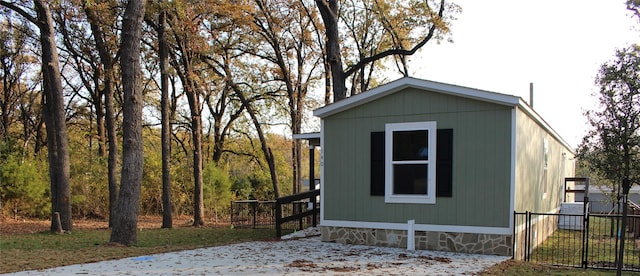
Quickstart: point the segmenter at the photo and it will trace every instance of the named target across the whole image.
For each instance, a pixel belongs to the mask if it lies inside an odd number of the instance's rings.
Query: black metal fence
[[[514,215],[514,222],[516,226],[514,230],[514,258],[534,262],[560,266],[566,266],[588,268],[613,269],[617,268],[618,256],[622,241],[624,244],[623,271],[640,271],[640,228],[640,215],[628,215],[627,227],[624,241],[621,240],[622,215],[595,214],[577,215],[522,212]]]
[[[241,228],[252,228],[256,229],[261,228],[268,228],[266,229],[274,228],[275,222],[275,209],[276,201],[241,200],[243,201],[235,201],[231,202],[231,215],[230,213],[231,223],[234,227]]]
[[[236,228],[253,228],[276,229],[277,235],[281,236],[282,234],[304,229],[312,226],[316,226],[319,221],[319,205],[316,198],[319,194],[319,190],[315,190],[293,195],[282,197],[274,201],[243,200],[231,202],[231,224]]]

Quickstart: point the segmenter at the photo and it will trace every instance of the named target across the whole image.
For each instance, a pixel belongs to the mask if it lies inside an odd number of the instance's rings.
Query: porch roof
[[[319,132],[314,132],[310,133],[294,134],[293,137],[295,139],[302,140],[306,140],[308,141],[310,146],[320,146],[320,138],[321,136]]]

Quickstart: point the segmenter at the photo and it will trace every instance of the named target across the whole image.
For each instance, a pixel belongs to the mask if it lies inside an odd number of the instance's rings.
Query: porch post
[[[315,174],[314,176],[315,168],[315,146],[310,144],[309,147],[309,190],[315,190]],[[316,219],[315,211],[317,207],[316,196],[312,197],[311,201],[313,205],[312,209],[314,210],[314,214],[312,217],[312,224],[314,227],[317,226],[317,217]]]

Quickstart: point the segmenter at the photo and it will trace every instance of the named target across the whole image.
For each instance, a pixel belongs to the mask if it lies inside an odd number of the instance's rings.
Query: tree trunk
[[[346,98],[346,77],[341,60],[338,19],[338,0],[316,0],[316,4],[319,10],[325,26],[326,36],[326,57],[331,71],[332,83],[332,89],[334,96],[334,102],[336,102]]]
[[[192,146],[193,162],[193,176],[194,186],[193,205],[194,209],[193,218],[193,226],[199,226],[204,225],[203,186],[203,178],[202,174],[203,166],[202,141],[202,128],[200,96],[202,94],[198,92],[198,85],[190,76],[194,75],[191,72],[190,61],[186,60],[183,60],[184,72],[177,71],[183,84],[185,93],[187,97],[190,109],[191,121]]]
[[[617,274],[617,275],[621,275],[621,272],[624,265],[625,248],[626,234],[627,230],[628,208],[628,196],[626,193],[623,197],[623,207],[622,224],[620,232],[620,248],[618,253]]]
[[[402,58],[412,55],[434,37],[435,31],[439,29],[438,24],[431,24],[425,37],[416,44],[410,50],[394,47],[376,54],[362,58],[355,64],[350,66],[345,72],[341,59],[339,28],[338,22],[339,0],[315,0],[316,5],[320,13],[325,26],[326,42],[326,58],[330,66],[331,75],[334,97],[334,103],[346,98],[346,78],[350,76],[368,64],[389,56],[401,56]],[[440,0],[440,4],[437,16],[438,20],[442,20],[445,9],[445,0]]]
[[[252,108],[249,104],[244,96],[240,96],[242,103],[246,104],[246,108],[258,133],[259,139],[261,143],[261,147],[268,165],[270,172],[271,180],[273,185],[274,193],[274,198],[280,198],[280,193],[278,181],[277,172],[275,164],[275,159],[271,150],[268,146],[266,142],[266,138],[255,113]]]
[[[290,40],[281,34],[281,28],[289,28],[290,22],[296,22],[285,18],[284,22],[275,18],[287,16],[269,8],[272,4],[268,1],[255,0],[259,10],[266,16],[258,21],[264,20],[264,26],[260,28],[263,35],[266,39],[273,50],[273,59],[268,59],[276,64],[280,71],[281,77],[277,80],[283,81],[286,88],[288,104],[288,112],[290,120],[290,128],[293,135],[300,134],[304,109],[304,101],[307,93],[307,87],[313,78],[310,72],[305,72],[305,64],[308,58],[312,58],[314,55],[306,55],[306,46],[304,42]],[[302,153],[300,140],[294,139],[291,142],[292,170],[293,176],[292,191],[294,194],[302,192],[301,186],[302,180],[301,159]],[[300,33],[310,32],[305,23],[297,22],[301,24],[298,28]],[[291,59],[295,56],[295,66]]]
[[[42,64],[44,99],[44,114],[46,126],[49,157],[49,168],[50,172],[52,206],[51,231],[72,230],[69,173],[69,153],[66,126],[66,119],[58,55],[55,40],[55,34],[51,12],[49,8],[49,4],[42,0],[35,0],[34,6],[37,16],[42,53]],[[54,215],[57,211],[60,216],[60,224],[56,223]],[[57,229],[59,225],[64,229]]]
[[[181,56],[181,66],[175,66],[178,75],[180,79],[189,104],[191,120],[193,167],[194,195],[193,199],[194,213],[193,226],[199,226],[204,225],[203,186],[202,170],[203,165],[202,140],[201,98],[200,85],[195,79],[196,73],[194,73],[193,58],[195,55],[185,41],[188,41],[188,38],[184,38],[174,32],[174,36],[177,42]]]
[[[115,114],[113,100],[114,102],[114,91],[111,82],[105,82],[105,86],[109,87],[105,92],[106,122],[108,145],[109,150],[108,153],[108,180],[109,202],[109,227],[113,227],[115,218],[118,194],[118,181],[117,176],[118,154],[117,136],[115,122]],[[105,72],[109,76],[106,80],[113,80],[113,70]]]
[[[100,21],[95,10],[85,5],[85,12],[89,21],[94,39],[104,71],[104,97],[105,113],[106,137],[108,141],[108,174],[109,208],[109,227],[113,227],[115,210],[117,202],[118,187],[117,174],[118,151],[117,144],[117,138],[115,122],[115,114],[113,101],[114,99],[114,62],[105,40],[105,34],[99,24]],[[98,127],[102,124],[98,118]],[[102,157],[104,152],[100,152]],[[100,137],[104,136],[103,133]]]
[[[191,113],[191,123],[193,143],[193,157],[194,195],[193,201],[194,207],[194,219],[193,226],[199,226],[204,225],[203,186],[203,181],[202,170],[203,166],[202,143],[202,125],[199,94],[196,90],[197,85],[191,83],[190,87],[186,88],[186,92],[190,107]]]
[[[158,29],[159,57],[160,61],[161,81],[161,120],[162,128],[161,132],[162,156],[162,208],[163,218],[161,228],[172,228],[172,215],[171,192],[170,160],[171,156],[171,135],[170,112],[169,85],[168,61],[169,53],[165,36],[166,15],[166,11],[161,11],[159,16]]]
[[[101,93],[96,91],[97,96],[94,100],[95,113],[96,117],[96,126],[98,138],[98,155],[102,158],[107,157],[107,153],[105,144],[106,140],[105,117],[103,104],[102,99],[102,94],[105,92]]]
[[[293,180],[293,194],[296,194],[302,192],[301,187],[302,176],[301,163],[301,142],[297,139],[293,139],[292,144],[292,158]],[[294,134],[300,134],[295,132],[294,132]]]
[[[294,181],[294,185],[293,194],[302,192],[301,187],[302,176],[301,161],[302,152],[301,147],[301,142],[297,139],[293,139],[292,144],[292,163]],[[295,108],[291,108],[291,120],[292,134],[300,134],[301,130],[302,118],[302,98],[300,98],[303,93],[297,93],[299,98],[291,99],[295,104]]]
[[[229,68],[224,68],[225,72],[228,77],[228,81],[227,82],[232,88],[242,103],[245,107],[255,127],[258,134],[261,145],[261,148],[265,156],[269,169],[274,192],[274,198],[280,198],[280,193],[277,172],[275,164],[275,159],[270,148],[268,147],[265,136],[259,121],[251,104],[247,99],[242,91],[236,84],[231,81],[231,74]]]
[[[111,242],[127,245],[137,244],[137,218],[139,210],[140,193],[143,171],[142,114],[143,97],[141,80],[140,49],[141,30],[146,1],[132,0],[127,3],[123,17],[121,45],[121,57],[122,79],[124,95],[123,112],[123,157],[121,175],[121,185],[118,198],[113,229],[110,238]]]
[[[325,71],[324,76],[325,84],[324,91],[325,89],[324,98],[324,105],[329,105],[331,102],[331,81],[330,66],[325,56],[323,63],[324,69]]]

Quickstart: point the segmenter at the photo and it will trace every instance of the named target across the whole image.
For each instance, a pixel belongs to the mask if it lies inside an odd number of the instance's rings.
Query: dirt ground
[[[50,230],[50,220],[25,218],[14,219],[12,218],[0,217],[0,235],[9,234],[22,234],[37,233]],[[73,219],[72,221],[74,229],[104,229],[108,227],[108,220],[86,219],[79,218],[81,219]],[[138,227],[147,229],[150,228],[160,228],[162,224],[162,217],[158,216],[140,216],[138,222]],[[173,217],[173,223],[174,227],[191,226],[192,221],[191,217],[185,216],[178,217]],[[212,221],[205,221],[205,226],[213,226],[218,224]]]

